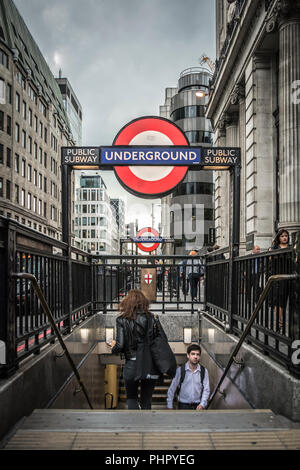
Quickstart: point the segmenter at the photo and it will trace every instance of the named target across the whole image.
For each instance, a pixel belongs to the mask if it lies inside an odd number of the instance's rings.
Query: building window
[[[175,122],[182,119],[197,117],[205,117],[205,106],[203,105],[190,105],[192,106],[188,106],[176,109],[171,115],[172,120]]]
[[[31,209],[31,193],[28,193],[27,196],[27,207],[30,211]]]
[[[32,154],[32,137],[30,136],[28,136],[28,149],[30,154]]]
[[[32,180],[32,168],[30,164],[28,164],[28,168],[27,175],[28,182],[31,182]]]
[[[4,104],[6,103],[5,90],[5,83],[3,79],[0,79],[0,104]]]
[[[18,123],[15,123],[15,138],[16,142],[19,142],[20,140],[20,127]]]
[[[33,114],[31,109],[30,107],[28,111],[29,120],[29,124],[32,128],[33,118]]]
[[[25,159],[22,159],[21,172],[21,176],[24,177],[26,176],[26,163]]]
[[[7,84],[7,93],[8,103],[11,104],[12,104],[12,88],[11,84]]]
[[[37,159],[37,144],[38,143],[34,142],[34,158]]]
[[[20,112],[20,96],[18,92],[16,92],[15,103],[15,107],[16,111]]]
[[[19,155],[17,154],[15,154],[15,172],[18,173],[19,173]]]
[[[33,182],[36,187],[37,185],[37,171],[38,170],[34,169],[33,174]]]
[[[4,148],[3,144],[0,144],[0,164],[3,164]]]
[[[6,197],[9,201],[11,198],[11,182],[8,180],[6,180]]]
[[[185,131],[185,134],[188,139],[190,143],[208,143],[212,144],[213,142],[213,133],[208,131],[202,131],[196,130],[194,131]]]
[[[24,208],[25,206],[25,191],[23,188],[21,191],[21,204]],[[24,223],[26,222],[21,222]]]
[[[0,197],[3,197],[3,178],[0,177]]]
[[[26,120],[27,114],[27,106],[25,101],[23,101],[23,106],[22,111],[23,119]]]
[[[0,111],[0,130],[3,131],[4,129],[4,112],[2,111]]]
[[[19,203],[19,186],[17,185],[15,185],[15,201],[18,205]]]
[[[11,124],[11,116],[7,115],[7,134],[11,136],[12,129]]]
[[[0,64],[7,68],[9,68],[8,65],[9,65],[8,56],[1,48],[0,50]]]
[[[26,133],[23,129],[22,131],[22,145],[25,150],[26,148]]]
[[[6,165],[9,169],[11,166],[11,149],[7,147],[7,154]]]

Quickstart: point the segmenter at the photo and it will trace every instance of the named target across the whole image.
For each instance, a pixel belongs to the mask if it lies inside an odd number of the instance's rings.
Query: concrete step
[[[210,410],[201,412],[191,411],[185,411],[151,410],[147,411],[107,410],[56,410],[37,410],[24,420],[10,437],[5,441],[3,446],[4,450],[42,450],[47,449],[51,450],[108,449],[154,449],[158,450],[203,449],[300,449],[300,423],[294,423],[283,417],[274,415],[271,410]]]

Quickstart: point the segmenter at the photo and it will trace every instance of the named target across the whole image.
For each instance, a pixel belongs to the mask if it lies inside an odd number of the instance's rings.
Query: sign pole
[[[235,257],[239,256],[240,231],[240,169],[241,169],[239,164],[233,167],[233,223],[232,232],[233,256]]]
[[[72,318],[72,270],[71,247],[71,177],[72,167],[66,165],[62,165],[62,234],[62,241],[66,244],[66,248],[64,251],[64,255],[67,257],[65,267],[65,277],[68,281],[67,288],[64,290],[65,294],[65,312],[68,316],[68,329],[70,333],[72,325],[71,316]]]
[[[229,260],[228,283],[229,292],[228,293],[228,316],[229,332],[232,332],[233,324],[233,315],[235,311],[236,303],[236,286],[234,281],[235,279],[235,267],[234,258],[239,257],[239,247],[240,225],[240,165],[238,164],[233,167],[230,172],[231,181],[233,189],[232,219],[232,224],[230,236],[230,256]]]

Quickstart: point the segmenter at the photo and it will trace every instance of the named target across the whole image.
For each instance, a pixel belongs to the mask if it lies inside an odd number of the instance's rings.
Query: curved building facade
[[[193,171],[189,170],[183,182],[177,186],[172,195],[162,199],[162,229],[164,236],[175,237],[175,254],[185,254],[194,247],[200,250],[209,243],[209,228],[214,226],[214,205],[213,198],[214,192],[213,171]],[[210,122],[205,116],[208,94],[208,87],[211,74],[205,68],[195,67],[184,70],[180,76],[177,89],[166,89],[166,104],[160,108],[160,114],[176,123],[184,132],[189,141],[191,146],[211,146],[213,141],[213,134]]]

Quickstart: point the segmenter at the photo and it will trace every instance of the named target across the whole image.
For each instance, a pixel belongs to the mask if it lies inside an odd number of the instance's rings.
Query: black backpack
[[[177,398],[178,401],[178,398],[182,384],[185,378],[185,373],[186,373],[185,369],[186,363],[183,363],[181,366],[181,376],[179,384],[176,390]],[[205,367],[200,364],[200,369],[201,381],[202,386],[203,384],[205,373]],[[200,398],[201,400],[201,397]]]

